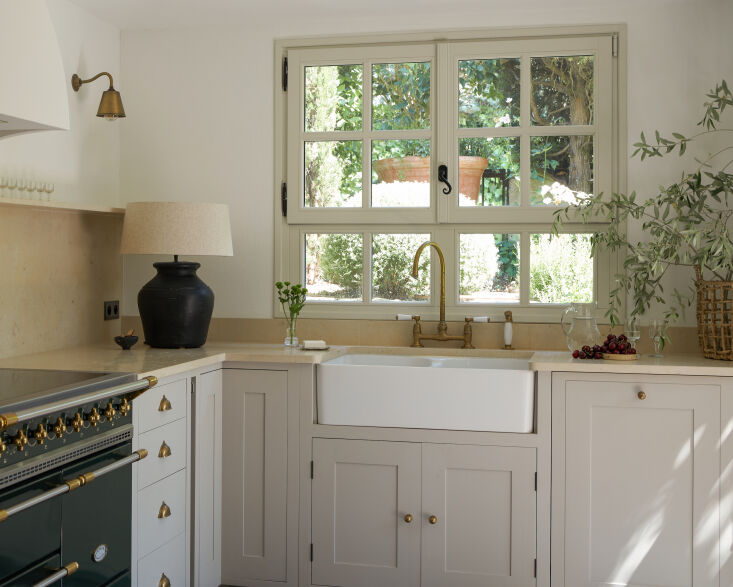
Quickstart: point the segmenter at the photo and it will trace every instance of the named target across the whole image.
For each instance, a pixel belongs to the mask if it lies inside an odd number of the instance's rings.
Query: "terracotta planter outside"
[[[373,169],[381,182],[387,183],[402,182],[430,182],[430,157],[407,156],[403,158],[390,158],[377,160],[372,163]],[[488,163],[487,158],[472,156],[459,156],[459,179],[460,193],[476,202],[478,196],[482,174]]]

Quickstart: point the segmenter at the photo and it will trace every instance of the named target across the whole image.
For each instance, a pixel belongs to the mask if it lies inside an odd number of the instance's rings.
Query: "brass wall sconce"
[[[112,121],[126,116],[122,103],[120,93],[114,89],[112,76],[106,72],[102,72],[89,79],[83,80],[75,73],[71,79],[72,88],[77,92],[83,84],[90,83],[102,76],[109,76],[110,84],[109,89],[103,92],[97,114],[97,117],[103,117],[105,120]]]

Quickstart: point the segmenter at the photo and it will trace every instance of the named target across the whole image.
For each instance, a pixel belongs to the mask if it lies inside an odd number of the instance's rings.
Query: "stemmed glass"
[[[660,320],[651,320],[649,324],[649,335],[653,342],[654,346],[654,353],[649,356],[659,358],[663,357],[662,351],[664,345],[665,327],[665,322]]]
[[[634,317],[627,320],[626,336],[630,343],[632,348],[636,348],[636,343],[641,337],[640,327],[638,319]]]

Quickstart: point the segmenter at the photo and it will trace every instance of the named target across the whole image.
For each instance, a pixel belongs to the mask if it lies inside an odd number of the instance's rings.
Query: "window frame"
[[[364,209],[356,210],[361,219],[343,217],[342,213],[351,213],[349,209],[317,210],[322,218],[326,212],[337,212],[327,220],[313,218],[297,224],[293,223],[294,194],[300,189],[294,186],[290,190],[288,218],[282,215],[281,187],[293,171],[293,157],[289,155],[289,125],[293,123],[288,97],[298,86],[294,72],[303,69],[290,67],[289,91],[283,91],[283,59],[297,49],[361,51],[363,45],[388,46],[390,58],[395,55],[395,44],[406,47],[435,43],[437,53],[431,67],[431,83],[434,88],[431,101],[431,171],[434,178],[438,162],[445,159],[446,146],[437,144],[435,134],[441,136],[437,108],[447,97],[436,96],[435,72],[449,55],[449,42],[473,42],[521,39],[530,41],[598,36],[607,37],[614,54],[610,64],[611,74],[610,177],[611,192],[625,191],[627,166],[626,121],[626,61],[620,57],[626,54],[626,25],[611,25],[420,32],[416,33],[281,39],[275,42],[275,62],[274,121],[275,133],[274,200],[275,280],[303,281],[303,260],[299,247],[304,234],[318,232],[385,232],[432,233],[434,241],[440,242],[446,257],[446,314],[448,320],[461,320],[468,315],[485,315],[500,316],[507,308],[513,311],[515,322],[559,323],[561,309],[565,304],[501,304],[459,303],[458,234],[462,232],[504,232],[524,234],[546,232],[552,222],[540,207],[537,214],[524,215],[524,222],[505,221],[502,215],[495,215],[488,221],[448,218],[445,201],[436,197],[436,182],[431,182],[431,210],[417,218],[411,212],[429,210],[412,208],[377,210],[366,219]],[[396,311],[418,313],[426,320],[438,319],[438,256],[432,251],[431,303],[308,302],[302,314],[305,318],[393,319]],[[617,273],[622,272],[621,255],[604,254],[594,265],[594,289],[597,299],[596,316],[602,324],[608,322],[604,315],[609,303],[609,291]],[[371,293],[371,269],[367,257],[369,248],[364,240],[364,299],[368,300]],[[529,258],[520,265],[520,284],[525,300],[529,284]],[[569,221],[562,232],[588,232],[601,226]],[[273,298],[273,316],[282,317],[282,309]],[[371,76],[365,68],[363,85],[371,84]],[[363,149],[363,161],[372,156]],[[344,62],[353,62],[344,53]],[[362,98],[365,104],[368,94],[364,93]],[[296,120],[300,124],[300,111]]]

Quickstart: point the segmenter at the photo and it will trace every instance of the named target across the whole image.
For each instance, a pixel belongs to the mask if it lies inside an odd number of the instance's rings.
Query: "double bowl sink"
[[[530,353],[497,357],[379,354],[345,354],[317,365],[317,414],[319,424],[526,433],[533,431],[535,389],[535,372],[529,369]]]

